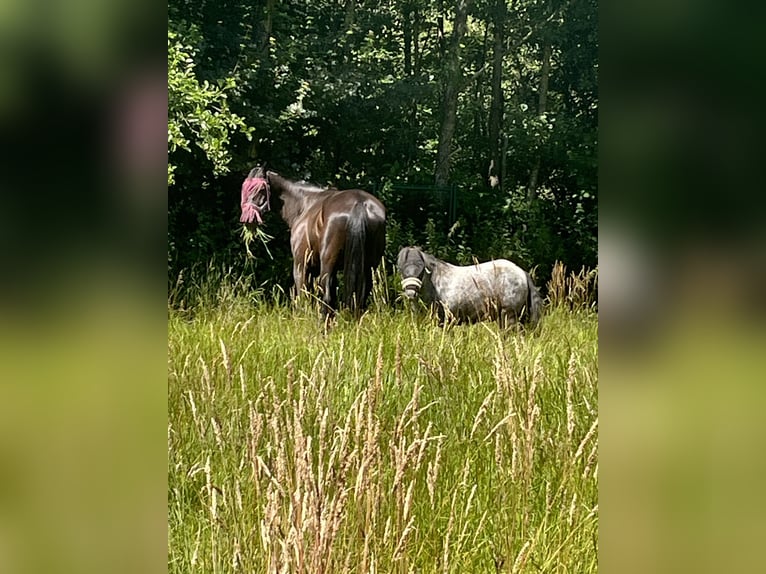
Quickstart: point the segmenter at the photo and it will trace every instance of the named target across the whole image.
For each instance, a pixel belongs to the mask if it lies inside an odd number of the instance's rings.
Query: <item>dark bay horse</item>
[[[290,228],[290,240],[293,259],[293,275],[296,295],[309,288],[314,280],[318,281],[324,305],[324,315],[332,315],[337,308],[337,272],[342,271],[344,275],[344,304],[357,316],[365,307],[372,288],[372,272],[382,259],[385,247],[386,209],[376,197],[360,189],[342,190],[323,188],[302,182],[292,181],[262,167],[252,169],[242,185],[240,221],[247,225],[263,222],[262,213],[270,210],[271,199],[276,198],[282,201],[281,215]]]
[[[456,266],[438,259],[416,247],[404,247],[398,254],[397,266],[402,278],[402,287],[405,297],[411,300],[419,295],[425,303],[435,306],[440,318],[471,322],[487,319],[497,319],[502,326],[518,319],[528,322],[533,326],[539,321],[542,308],[542,300],[529,274],[513,263],[503,258],[469,266]]]

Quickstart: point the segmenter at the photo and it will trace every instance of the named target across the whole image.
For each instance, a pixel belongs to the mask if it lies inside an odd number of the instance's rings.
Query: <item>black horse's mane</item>
[[[289,179],[274,171],[267,171],[270,180],[278,183],[279,187],[283,188],[288,194],[293,196],[293,201],[286,201],[282,197],[282,215],[291,228],[297,218],[315,201],[325,194],[339,192],[338,188],[330,187],[323,187],[303,181],[294,181]]]
[[[292,191],[296,191],[302,193],[321,193],[331,191],[338,191],[338,189],[332,186],[323,186],[304,180],[294,181],[274,171],[269,171],[269,176],[276,176],[282,182],[284,186],[289,188]]]

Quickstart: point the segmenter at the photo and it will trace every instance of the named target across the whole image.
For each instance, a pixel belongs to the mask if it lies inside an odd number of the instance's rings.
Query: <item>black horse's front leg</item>
[[[296,261],[293,267],[294,289],[292,294],[293,300],[297,300],[306,289],[307,287],[307,281],[306,266]]]

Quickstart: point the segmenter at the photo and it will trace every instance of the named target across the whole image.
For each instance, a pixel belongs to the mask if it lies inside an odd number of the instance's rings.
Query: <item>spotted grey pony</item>
[[[416,247],[405,247],[398,253],[397,266],[402,278],[402,288],[406,299],[413,300],[419,295],[424,302],[435,307],[441,319],[455,320],[459,322],[470,322],[496,318],[503,327],[519,319],[533,326],[539,321],[542,309],[542,301],[538,291],[528,273],[510,261],[503,259],[467,266],[456,266],[438,259]]]

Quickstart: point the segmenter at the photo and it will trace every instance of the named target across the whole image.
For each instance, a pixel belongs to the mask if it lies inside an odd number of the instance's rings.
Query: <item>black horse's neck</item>
[[[323,195],[327,190],[318,186],[289,180],[274,172],[269,171],[266,175],[268,180],[272,195],[279,197],[282,202],[282,206],[281,215],[291,229],[296,220],[316,201]]]

